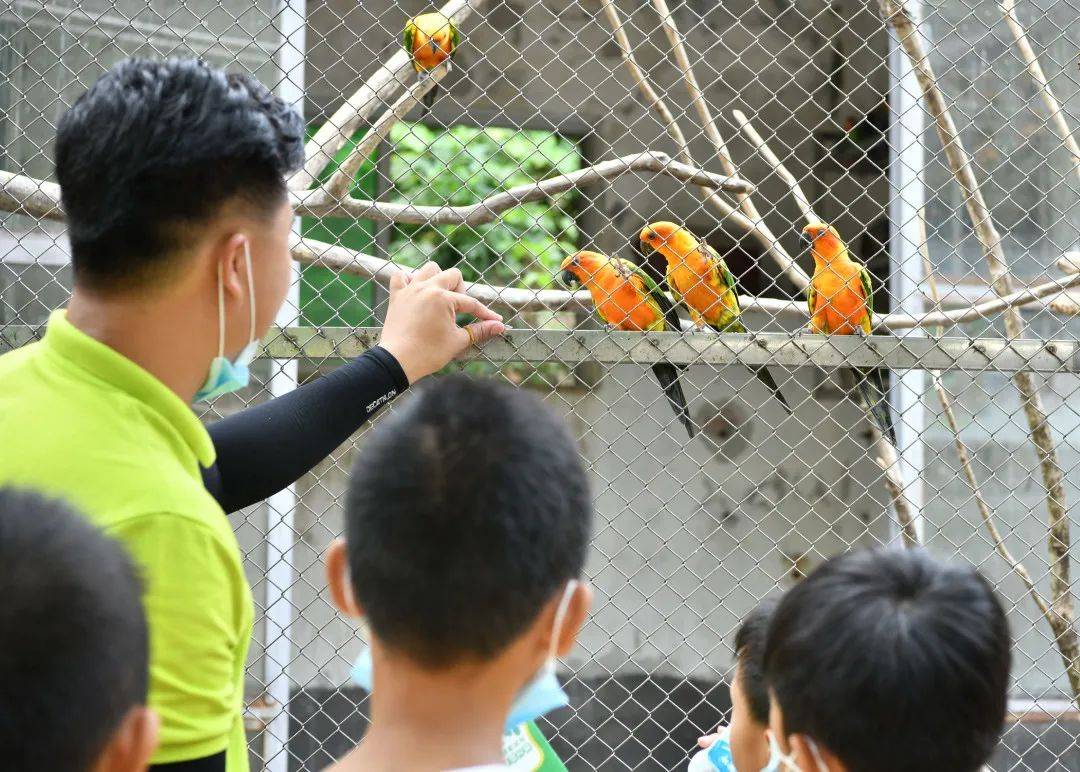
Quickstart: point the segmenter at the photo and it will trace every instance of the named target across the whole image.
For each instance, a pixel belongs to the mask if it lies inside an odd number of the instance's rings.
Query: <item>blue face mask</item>
[[[250,310],[249,331],[249,342],[233,362],[224,356],[225,334],[224,292],[220,262],[218,269],[219,348],[217,357],[212,360],[207,378],[194,396],[194,401],[207,401],[227,393],[243,389],[249,384],[250,378],[249,366],[258,352],[259,343],[255,338],[255,304],[252,267],[248,243],[244,241],[246,267],[248,276],[248,289]]]
[[[692,758],[687,772],[736,772],[730,745],[730,727],[723,727],[720,731],[719,736],[709,748],[698,751]],[[775,743],[770,741],[770,757],[768,762],[761,772],[779,772],[782,758],[778,748]]]
[[[569,699],[558,680],[555,668],[556,653],[559,637],[573,593],[578,584],[578,580],[571,580],[567,584],[555,615],[548,658],[537,674],[519,692],[512,703],[503,732],[508,734],[522,724],[569,704]],[[350,673],[353,682],[370,693],[373,689],[373,666],[370,648],[366,648],[355,661]]]

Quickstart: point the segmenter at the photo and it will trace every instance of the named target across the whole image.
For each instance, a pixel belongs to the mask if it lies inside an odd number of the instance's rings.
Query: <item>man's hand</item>
[[[382,333],[379,344],[398,360],[410,384],[440,369],[466,349],[471,343],[478,344],[503,333],[506,329],[501,316],[464,292],[464,284],[460,270],[453,268],[441,271],[434,262],[429,262],[411,275],[400,272],[391,277],[389,301]],[[478,320],[462,328],[456,324],[457,313],[468,313]]]

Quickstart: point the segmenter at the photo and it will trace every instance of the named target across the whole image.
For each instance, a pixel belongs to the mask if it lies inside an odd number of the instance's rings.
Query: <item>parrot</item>
[[[670,300],[641,268],[629,260],[614,258],[592,251],[580,251],[565,257],[560,267],[562,281],[569,288],[582,284],[591,294],[599,317],[608,325],[619,330],[644,332],[655,331],[681,331],[681,324],[674,306]],[[676,365],[661,361],[651,368],[672,408],[692,439],[696,433],[690,415]]]
[[[873,302],[871,276],[863,264],[851,258],[848,249],[835,228],[824,223],[810,223],[802,231],[803,236],[810,244],[815,266],[808,293],[809,329],[815,334],[868,336],[872,330]],[[886,392],[880,370],[875,368],[851,370],[859,395],[884,436],[896,446],[896,436],[885,401]]]
[[[747,332],[741,321],[741,312],[736,291],[736,281],[723,260],[707,243],[700,241],[687,229],[671,222],[662,221],[647,225],[640,233],[640,242],[644,252],[658,251],[667,261],[667,283],[674,296],[688,307],[692,320],[699,329],[707,325],[720,332]],[[752,372],[771,392],[790,416],[793,411],[766,366],[750,367]]]
[[[450,19],[438,12],[431,12],[411,18],[406,24],[403,35],[403,47],[410,56],[414,69],[424,77],[431,70],[453,57],[459,42],[459,34],[456,27]],[[424,95],[425,114],[429,111],[435,100],[438,90],[437,84]]]

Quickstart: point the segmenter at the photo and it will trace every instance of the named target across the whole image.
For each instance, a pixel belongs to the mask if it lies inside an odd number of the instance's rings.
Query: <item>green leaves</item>
[[[581,169],[582,158],[575,144],[553,132],[457,126],[445,130],[405,122],[394,127],[390,138],[394,149],[390,157],[391,186],[384,200],[422,205],[468,205],[514,186]],[[549,200],[522,205],[506,212],[498,221],[482,225],[437,227],[394,225],[390,240],[392,260],[413,265],[432,259],[443,267],[457,266],[469,281],[535,287],[547,286],[563,256],[576,248],[578,232],[573,213],[577,196],[574,191]]]

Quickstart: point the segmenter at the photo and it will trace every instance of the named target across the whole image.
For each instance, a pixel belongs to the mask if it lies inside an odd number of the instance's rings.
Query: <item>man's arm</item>
[[[361,427],[382,406],[419,379],[442,368],[472,343],[479,344],[505,331],[501,317],[465,293],[461,272],[455,268],[442,271],[430,262],[412,274],[396,273],[390,281],[390,295],[380,345],[347,365],[291,393],[240,412],[209,427],[218,462],[203,473],[205,486],[228,513],[261,501],[299,479]],[[478,320],[463,327],[457,326],[457,313],[471,314]]]
[[[290,485],[309,471],[370,419],[379,409],[408,388],[409,383],[397,359],[382,347],[375,347],[353,361],[283,396],[239,412],[210,426],[209,430],[217,455],[217,464],[202,473],[207,488],[226,512],[233,512],[260,501]]]

